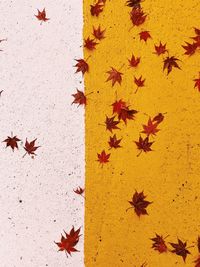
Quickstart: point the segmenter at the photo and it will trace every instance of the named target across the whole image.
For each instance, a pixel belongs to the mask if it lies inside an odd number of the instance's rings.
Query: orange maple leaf
[[[120,72],[115,69],[116,68],[111,67],[111,69],[112,70],[105,72],[109,74],[109,76],[106,81],[106,82],[112,80],[112,86],[114,86],[117,81],[121,86],[122,78],[123,73]]]

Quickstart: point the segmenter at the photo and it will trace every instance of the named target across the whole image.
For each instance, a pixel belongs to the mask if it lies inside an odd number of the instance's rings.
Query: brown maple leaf
[[[158,113],[158,115],[157,115],[153,118],[153,122],[157,122],[155,123],[160,124],[164,119],[164,115],[162,113]]]
[[[168,249],[165,242],[163,237],[157,234],[156,233],[156,237],[150,239],[153,241],[152,248],[160,253],[168,252],[167,251]]]
[[[195,83],[194,88],[197,88],[200,93],[200,72],[199,74],[199,78],[197,78],[193,80]]]
[[[143,11],[141,8],[133,8],[131,12],[130,11],[130,16],[133,26],[138,26],[142,25],[145,21],[147,16]]]
[[[49,20],[49,18],[46,18],[46,12],[44,7],[43,11],[38,10],[38,15],[35,15],[35,16],[38,20],[43,21],[45,22]]]
[[[78,252],[78,251],[75,247],[79,241],[80,235],[80,228],[75,231],[73,226],[69,234],[65,232],[65,238],[62,234],[61,237],[61,241],[59,242],[55,242],[55,244],[59,247],[59,251],[65,251],[66,255],[68,255],[68,253],[71,257],[71,253],[74,252]]]
[[[71,95],[74,97],[74,102],[73,100],[72,104],[78,104],[78,106],[81,105],[86,105],[87,99],[84,93],[84,92],[81,91],[77,89],[77,93]]]
[[[114,149],[119,148],[121,147],[120,144],[120,143],[122,139],[117,139],[117,138],[115,133],[113,137],[110,137],[110,139],[108,143],[110,147],[110,149],[112,148],[116,148]]]
[[[101,30],[101,26],[99,24],[98,28],[93,27],[93,36],[96,38],[94,39],[101,40],[105,38],[105,29],[103,30]]]
[[[152,121],[150,117],[147,124],[148,125],[143,125],[143,129],[145,129],[141,132],[144,133],[148,136],[152,135],[156,135],[157,132],[161,130],[157,129],[158,125],[158,124],[156,121],[154,124],[153,119]]]
[[[178,243],[170,243],[170,245],[174,248],[171,252],[176,254],[177,255],[182,257],[184,261],[185,262],[187,255],[190,254],[190,253],[187,248],[187,242],[183,242],[179,239],[178,238]]]
[[[92,5],[90,5],[90,11],[92,16],[94,16],[98,17],[101,12],[103,12],[103,8],[104,6],[103,2],[98,1],[96,4]]]
[[[90,37],[88,37],[88,38],[84,40],[84,47],[91,51],[95,50],[96,48],[97,43],[98,45],[97,41],[96,43],[94,39],[90,39]]]
[[[112,86],[114,86],[117,81],[121,86],[122,78],[123,73],[120,72],[115,69],[116,68],[111,67],[111,69],[112,70],[105,72],[109,74],[109,76],[106,81],[106,82],[112,80]]]
[[[77,189],[73,190],[76,194],[81,195],[83,194],[85,190],[79,186]]]
[[[134,77],[134,82],[137,86],[137,88],[135,92],[136,94],[138,90],[138,88],[146,86],[145,85],[144,86],[145,80],[144,78],[143,80],[141,75],[139,78]]]
[[[10,138],[10,136],[6,136],[8,137],[2,142],[5,142],[6,143],[6,147],[10,147],[9,146],[12,148],[13,152],[15,148],[18,149],[18,143],[16,142],[22,141],[18,138],[16,137],[18,136],[12,136],[12,134]]]
[[[140,3],[141,5],[142,0],[128,0],[126,3],[127,6],[129,7],[136,8],[140,8],[141,7]]]
[[[187,42],[186,43],[185,41],[186,45],[182,45],[182,47],[186,50],[184,54],[187,55],[191,56],[192,55],[195,53],[198,46],[197,43],[193,43],[191,44]]]
[[[180,69],[179,64],[178,66],[177,61],[181,61],[180,60],[173,56],[172,57],[168,57],[164,59],[164,61],[163,72],[166,68],[167,70],[167,74],[169,74],[172,70],[173,67],[176,68]]]
[[[131,207],[126,210],[128,210],[132,208],[134,208],[135,212],[139,218],[142,215],[148,215],[146,208],[151,204],[153,203],[146,200],[145,201],[146,197],[143,192],[143,191],[139,193],[136,190],[135,193],[134,193],[131,201],[127,201],[130,203]]]
[[[135,141],[135,143],[137,146],[138,150],[140,150],[140,153],[136,156],[139,156],[143,150],[145,153],[152,151],[151,147],[154,142],[149,142],[149,138],[148,136],[145,138],[143,139],[140,135],[139,140],[140,141]]]
[[[37,139],[32,140],[34,141],[29,142],[28,143],[27,138],[25,144],[24,148],[26,152],[23,157],[27,154],[30,155],[34,156],[35,154],[36,156],[35,151],[41,146],[35,146],[35,142]]]
[[[128,60],[129,62],[129,66],[133,68],[136,68],[140,62],[140,57],[135,57],[133,54],[130,60]]]
[[[106,154],[105,150],[104,149],[101,153],[102,154],[97,153],[98,158],[97,162],[98,160],[102,165],[109,162],[110,154]]]
[[[111,117],[110,118],[106,116],[106,122],[105,120],[106,130],[110,130],[108,131],[112,132],[112,130],[116,129],[120,129],[119,128],[117,125],[119,124],[119,121],[115,121],[115,116]]]
[[[139,33],[140,37],[140,40],[145,40],[143,41],[147,42],[147,40],[152,38],[149,31],[143,31]]]
[[[87,62],[83,59],[74,59],[78,62],[77,63],[74,67],[75,67],[77,68],[76,73],[81,72],[82,72],[83,75],[87,72],[89,71],[89,66]]]
[[[161,54],[165,54],[168,50],[166,48],[166,44],[162,44],[161,41],[159,45],[154,45],[155,49],[155,55],[156,53],[159,57]]]

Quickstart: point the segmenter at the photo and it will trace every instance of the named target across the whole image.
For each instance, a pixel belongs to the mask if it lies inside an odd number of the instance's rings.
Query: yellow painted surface
[[[129,15],[130,8],[126,7],[124,0],[108,0],[104,11],[98,18],[90,16],[90,4],[94,4],[92,0],[84,0],[84,37],[92,36],[92,27],[100,25],[106,29],[106,38],[101,41],[94,52],[85,51],[85,58],[91,55],[88,61],[90,72],[85,75],[85,82],[86,94],[93,92],[88,98],[88,104],[86,108],[86,196],[85,227],[85,267],[139,267],[146,261],[149,267],[184,267],[194,266],[193,262],[199,253],[195,243],[200,232],[200,93],[194,87],[193,79],[197,77],[200,70],[200,57],[198,53],[190,57],[183,55],[184,51],[181,45],[194,35],[193,27],[200,27],[200,20],[199,13],[200,5],[198,0],[185,1],[181,0],[168,1],[162,0],[146,0],[142,3],[143,9],[148,15],[147,21],[141,26],[129,30],[132,26]],[[116,91],[118,100],[121,98],[129,103],[131,107],[139,111],[134,121],[128,121],[127,126],[120,122],[120,130],[116,130],[117,137],[122,138],[122,148],[108,151],[108,139],[112,134],[101,125],[105,120],[105,115],[112,116],[112,104],[116,99]],[[142,130],[142,124],[146,124],[148,117],[144,113],[152,117],[160,112],[165,113],[165,121],[159,125],[160,131],[154,139],[153,152],[143,153],[137,158],[138,151],[133,141],[137,140]],[[165,241],[177,243],[177,237],[187,242],[191,252],[184,263],[181,257],[169,252],[161,254],[151,249],[151,239],[156,233],[166,236],[170,235]],[[154,44],[161,42],[166,43],[170,55],[178,57],[181,61],[179,63],[182,70],[175,69],[167,76],[163,69],[163,59],[154,54]],[[132,209],[126,212],[135,189],[139,191],[144,190],[148,200],[154,203],[147,208],[149,216],[143,216],[139,219]],[[111,82],[105,82],[108,77],[106,73],[111,66],[124,72],[121,86],[117,84],[112,88]],[[97,161],[97,154],[104,149],[111,154],[110,162],[101,167]],[[127,59],[133,54],[141,57],[141,63],[137,69],[129,69]],[[136,87],[133,82],[134,75],[146,78],[145,87],[140,89],[134,94]],[[145,43],[140,41],[138,34],[141,30],[149,30],[153,39]]]

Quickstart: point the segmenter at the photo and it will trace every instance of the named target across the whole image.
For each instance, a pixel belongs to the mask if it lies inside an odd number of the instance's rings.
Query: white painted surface
[[[82,58],[82,0],[76,0],[39,0],[5,0],[0,2],[0,39],[7,38],[7,42],[0,43],[0,49],[4,50],[0,55],[0,90],[4,90],[0,99],[0,141],[5,139],[12,132],[25,142],[26,137],[30,141],[37,137],[37,145],[41,146],[37,151],[37,156],[33,159],[27,155],[23,158],[24,151],[21,143],[18,151],[12,152],[11,148],[5,149],[5,143],[0,143],[0,267],[60,267],[64,266],[79,267],[83,266],[83,235],[77,246],[80,251],[67,258],[64,252],[59,252],[53,241],[59,241],[64,229],[67,233],[74,224],[75,229],[81,226],[81,234],[83,234],[84,224],[83,220],[84,212],[83,198],[77,195],[72,190],[78,186],[84,187],[84,108],[71,105],[72,99],[71,94],[75,92],[76,87],[83,91],[82,74],[74,74],[74,58]],[[49,21],[41,24],[34,16],[38,9],[42,10],[45,6]]]

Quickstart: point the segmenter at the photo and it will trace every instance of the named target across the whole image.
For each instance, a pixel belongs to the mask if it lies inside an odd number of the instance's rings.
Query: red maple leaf
[[[168,249],[166,245],[163,237],[157,234],[156,233],[156,237],[150,239],[153,241],[152,248],[160,253],[168,252],[167,251]]]
[[[99,0],[96,4],[92,5],[90,5],[90,11],[92,16],[94,16],[98,17],[99,15],[103,10],[104,5],[102,1],[102,4]]]
[[[43,11],[38,10],[38,15],[35,15],[35,16],[38,20],[46,22],[46,21],[50,19],[48,18],[46,18],[46,12],[44,7]]]
[[[116,68],[111,67],[111,69],[112,70],[105,72],[109,74],[109,76],[107,80],[106,81],[106,82],[112,80],[112,86],[114,86],[117,81],[121,86],[122,78],[123,73],[120,72],[115,69]]]
[[[173,56],[172,57],[168,57],[164,59],[164,61],[163,72],[166,68],[167,70],[167,74],[169,74],[172,70],[173,67],[180,69],[179,64],[178,66],[177,61],[181,61]]]
[[[120,114],[122,109],[126,109],[127,107],[126,102],[125,102],[121,99],[118,101],[116,101],[112,104],[113,108],[113,114],[116,113],[119,115]]]
[[[122,139],[117,139],[116,134],[112,137],[110,137],[110,139],[108,143],[111,149],[112,148],[116,148],[114,149],[119,148],[121,147],[120,144],[120,143]]]
[[[87,62],[83,59],[74,59],[78,62],[75,66],[73,66],[77,68],[76,73],[81,72],[82,72],[83,75],[87,72],[89,71],[89,66]]]
[[[191,44],[187,42],[186,43],[185,41],[186,45],[182,45],[182,47],[186,50],[184,54],[187,55],[191,56],[192,55],[195,53],[198,46],[197,43],[193,43]]]
[[[73,100],[72,104],[78,104],[78,106],[81,105],[86,105],[87,98],[86,97],[84,93],[84,92],[81,91],[77,89],[77,93],[71,95],[74,97],[74,102]]]
[[[76,194],[81,195],[83,194],[85,190],[83,188],[79,187],[75,190],[73,190]]]
[[[6,147],[10,147],[9,146],[12,148],[13,152],[15,148],[18,149],[18,143],[16,142],[22,141],[16,137],[18,136],[12,136],[12,134],[10,138],[10,136],[6,136],[8,137],[2,142],[5,142],[6,143]]]
[[[143,31],[139,33],[140,37],[140,40],[145,40],[143,41],[147,42],[147,40],[152,38],[149,31]]]
[[[98,152],[97,157],[98,155],[98,160],[96,161],[98,161],[102,164],[108,163],[109,162],[110,154],[106,154],[105,150],[103,150],[100,155]]]
[[[105,38],[105,29],[103,30],[102,31],[100,26],[99,24],[98,28],[93,27],[93,35],[97,40],[101,40]]]
[[[143,192],[143,191],[139,193],[136,190],[135,193],[134,193],[131,201],[127,201],[130,203],[131,207],[126,210],[133,208],[134,208],[136,214],[140,217],[142,215],[148,215],[146,208],[151,204],[153,203],[146,200],[145,201],[146,197]]]
[[[193,80],[195,83],[194,88],[197,88],[200,93],[200,72],[199,74],[199,78],[197,78]]]
[[[130,16],[133,26],[138,26],[142,25],[145,21],[147,16],[142,10],[141,8],[133,8],[131,12],[130,11]]]
[[[29,142],[28,143],[27,138],[25,144],[24,148],[26,152],[24,156],[23,157],[28,153],[28,154],[33,156],[36,155],[35,152],[40,146],[35,146],[35,142],[37,139],[32,140],[34,141]]]
[[[200,29],[194,27],[195,32],[197,36],[200,36]]]
[[[159,57],[161,54],[165,54],[168,50],[166,48],[166,44],[162,44],[160,41],[160,44],[157,46],[158,45],[154,45],[155,49],[155,55],[156,53]]]
[[[108,131],[112,132],[112,130],[116,129],[120,129],[119,128],[117,125],[119,124],[119,121],[115,121],[115,116],[111,117],[110,118],[106,116],[106,122],[105,120],[106,130],[110,130]]]
[[[156,121],[154,124],[153,119],[152,121],[150,117],[147,124],[148,125],[143,125],[143,129],[145,129],[141,132],[144,133],[148,136],[152,135],[156,135],[157,132],[161,130],[157,129],[158,125],[158,124]]]
[[[127,108],[122,108],[120,114],[118,116],[119,120],[123,120],[126,125],[127,121],[128,120],[134,120],[135,118],[135,114],[139,112],[138,111],[131,109],[130,111],[129,107],[125,107]]]
[[[88,49],[88,50],[92,50],[91,51],[96,49],[96,45],[99,43],[95,42],[95,40],[94,39],[90,39],[90,37],[88,37],[88,38],[84,40],[84,47]]]
[[[144,78],[143,80],[141,75],[139,78],[134,77],[134,82],[137,86],[137,88],[135,92],[136,94],[138,90],[138,88],[143,87],[144,87],[145,80]]]
[[[143,150],[145,153],[152,151],[151,147],[154,142],[149,142],[149,138],[148,136],[145,138],[143,139],[140,135],[139,140],[140,141],[135,141],[135,143],[137,146],[138,150],[140,150],[140,153],[136,156],[139,156]]]
[[[187,248],[187,242],[183,242],[179,239],[178,238],[178,243],[170,243],[170,245],[174,248],[171,252],[176,254],[177,255],[182,257],[184,261],[185,261],[188,254],[190,254],[190,253]]]
[[[158,115],[157,115],[153,118],[153,122],[157,122],[155,123],[160,124],[164,119],[164,115],[162,113],[158,113]]]
[[[129,62],[129,66],[135,68],[137,67],[140,62],[140,57],[138,57],[136,58],[133,54],[130,60],[128,60]]]
[[[55,244],[59,247],[59,251],[65,251],[66,255],[68,255],[68,253],[71,257],[71,252],[78,252],[78,251],[75,247],[79,241],[80,235],[79,236],[80,230],[80,228],[75,231],[73,227],[68,235],[65,231],[65,238],[62,234],[61,237],[61,241],[59,242],[55,242]]]

